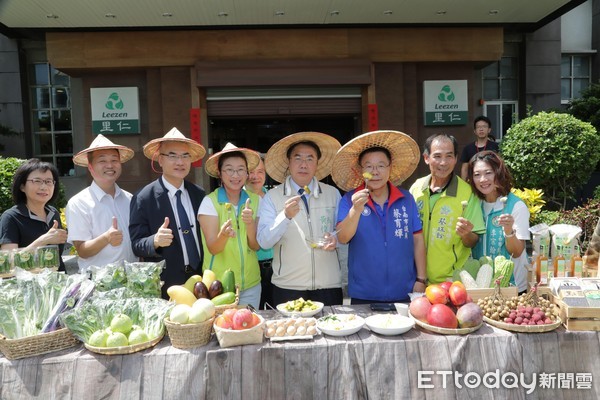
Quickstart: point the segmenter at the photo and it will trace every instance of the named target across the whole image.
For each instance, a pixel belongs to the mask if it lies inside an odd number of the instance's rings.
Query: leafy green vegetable
[[[165,266],[165,262],[164,260],[157,263],[149,262],[135,262],[133,263],[125,262],[125,268],[127,279],[126,287],[137,297],[160,297],[161,293],[160,276]]]
[[[151,339],[158,337],[163,333],[164,327],[164,319],[169,313],[174,304],[162,299],[156,298],[131,298],[118,300],[100,299],[96,298],[82,306],[61,314],[60,319],[63,324],[78,338],[86,343],[90,336],[97,330],[108,328],[113,317],[118,314],[124,314],[130,317],[134,325],[140,325]]]
[[[105,291],[117,288],[124,287],[127,281],[124,264],[122,263],[108,264],[101,267],[92,266],[90,268],[92,275],[92,280],[96,285],[96,289],[99,291]]]

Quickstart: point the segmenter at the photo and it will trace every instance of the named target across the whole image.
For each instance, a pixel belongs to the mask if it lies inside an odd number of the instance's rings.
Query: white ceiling
[[[489,24],[493,25],[519,24],[534,25],[563,7],[572,8],[584,0],[275,0],[0,0],[0,23],[9,28],[74,29],[106,29],[156,27],[206,27],[219,28],[224,27],[306,25],[323,25],[328,26],[366,24]]]

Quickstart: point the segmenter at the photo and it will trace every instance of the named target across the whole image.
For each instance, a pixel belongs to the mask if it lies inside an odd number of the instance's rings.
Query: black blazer
[[[177,230],[177,222],[168,195],[168,191],[163,184],[162,177],[145,186],[133,196],[130,205],[130,217],[129,230],[133,251],[136,256],[142,257],[144,261],[156,262],[164,259],[167,265],[160,276],[164,282],[162,293],[163,298],[168,298],[166,291],[170,285],[182,285],[192,274],[186,273],[184,269],[184,260],[181,242]],[[167,247],[161,247],[156,251],[153,244],[154,236],[164,221],[165,217],[169,217],[169,228],[173,230],[173,243]],[[203,188],[184,180],[184,185],[190,197],[194,211],[196,214],[205,194]],[[201,274],[201,269],[203,257],[203,253],[201,231],[196,217],[194,224],[199,242],[200,265],[194,266],[197,270],[193,273]]]

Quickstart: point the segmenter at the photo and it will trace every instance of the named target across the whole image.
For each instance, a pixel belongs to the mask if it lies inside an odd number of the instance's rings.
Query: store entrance
[[[360,117],[355,115],[338,115],[334,116],[297,116],[275,117],[209,118],[209,149],[214,153],[220,151],[228,141],[239,147],[246,147],[264,153],[278,140],[292,133],[307,131],[315,131],[328,134],[339,140],[342,145],[361,132],[361,124]],[[330,177],[322,180],[326,183],[333,184]],[[217,184],[216,180],[211,180],[211,185],[214,189]],[[267,185],[277,184],[268,178]]]

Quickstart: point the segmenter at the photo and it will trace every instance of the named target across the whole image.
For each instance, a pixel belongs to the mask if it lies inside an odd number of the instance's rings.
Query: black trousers
[[[273,274],[272,265],[272,259],[267,260],[263,260],[259,261],[260,270],[261,278],[261,296],[259,305],[259,309],[265,309],[265,303],[267,303],[275,309],[277,302],[275,305],[272,297],[273,288],[273,284],[271,283],[271,279]]]
[[[323,303],[327,306],[336,305],[343,305],[343,293],[342,288],[336,288],[312,290],[295,290],[280,288],[273,284],[273,300],[276,305],[300,298],[301,297],[307,300],[318,301]]]

